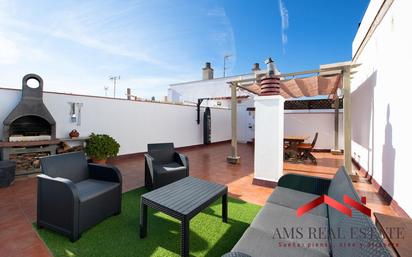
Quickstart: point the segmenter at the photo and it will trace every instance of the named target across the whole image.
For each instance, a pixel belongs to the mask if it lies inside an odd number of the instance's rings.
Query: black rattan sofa
[[[363,257],[387,257],[391,256],[376,227],[369,216],[344,203],[344,196],[350,197],[361,206],[361,201],[345,169],[341,167],[332,180],[295,174],[288,174],[281,177],[278,182],[277,186],[251,224],[229,254],[224,255],[224,257],[295,257],[299,256],[312,257],[327,257],[331,256],[348,257],[356,256]],[[352,213],[351,217],[324,203],[319,205],[302,216],[297,216],[297,209],[309,202],[319,199],[320,195],[325,195],[350,208]]]
[[[149,190],[155,189],[174,182],[185,177],[189,176],[189,162],[187,156],[180,154],[175,151],[173,143],[160,143],[158,144],[148,144],[148,152],[145,156],[145,187]]]
[[[87,163],[86,157],[83,152],[70,153],[50,156],[41,158],[41,167],[44,174],[38,175],[37,219],[37,226],[41,228],[45,227],[70,237],[71,242],[77,241],[81,233],[108,217],[113,215],[120,214],[121,208],[122,177],[118,169],[114,167]]]

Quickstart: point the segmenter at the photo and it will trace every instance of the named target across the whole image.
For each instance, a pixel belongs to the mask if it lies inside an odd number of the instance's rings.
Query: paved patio
[[[52,256],[33,228],[32,224],[36,219],[36,179],[32,177],[19,178],[11,187],[0,189],[0,257],[29,256]],[[239,153],[241,160],[241,165],[231,165],[226,162],[226,157],[230,150],[230,144],[226,143],[184,149],[179,151],[188,155],[190,163],[190,175],[211,181],[228,185],[230,195],[252,203],[263,205],[273,189],[252,184],[253,176],[253,145],[239,144]],[[318,160],[318,165],[284,163],[284,173],[295,173],[332,178],[338,167],[343,164],[343,157],[331,155],[330,153],[314,153]],[[143,156],[139,156],[112,162],[121,170],[123,177],[123,191],[127,191],[144,185],[144,163]],[[361,178],[360,182],[354,183],[359,195],[367,197],[368,205],[373,211],[395,216],[397,215],[371,184]]]

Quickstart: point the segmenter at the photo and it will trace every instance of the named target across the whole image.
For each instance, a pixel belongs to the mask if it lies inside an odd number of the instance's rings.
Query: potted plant
[[[118,154],[120,146],[117,141],[113,138],[105,134],[96,134],[92,133],[86,143],[85,151],[87,155],[91,158],[94,163],[105,164],[108,158],[114,157]]]

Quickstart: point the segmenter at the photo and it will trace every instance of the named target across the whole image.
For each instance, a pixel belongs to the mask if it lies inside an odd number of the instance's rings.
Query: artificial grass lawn
[[[111,217],[83,233],[79,240],[73,243],[67,238],[44,228],[37,231],[55,257],[70,257],[79,256],[95,257],[114,256],[118,257],[139,256],[180,256],[180,221],[160,212],[156,212],[148,207],[148,231],[147,238],[139,239],[139,222],[140,196],[147,191],[143,187],[123,194],[122,205],[122,211],[120,215]],[[259,206],[228,197],[228,224],[222,222],[221,215],[221,198],[216,202],[193,218],[190,223],[190,256],[196,256],[219,257],[230,250],[240,238],[259,210]]]

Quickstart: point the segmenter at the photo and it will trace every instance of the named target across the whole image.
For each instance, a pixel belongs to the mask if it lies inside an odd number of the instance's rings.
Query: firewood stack
[[[45,152],[42,152],[38,153],[33,153],[13,154],[9,155],[9,159],[16,162],[16,171],[26,171],[40,168],[40,165],[39,158],[46,156],[47,156],[51,153]]]
[[[80,151],[84,150],[84,149],[83,145],[79,145],[75,146],[72,147],[65,142],[61,142],[58,149],[57,148],[57,153],[59,154],[73,152]]]

